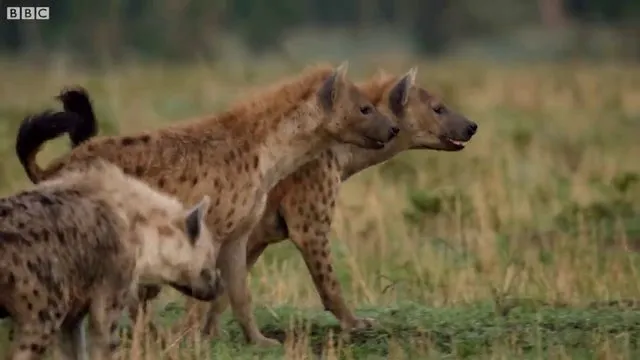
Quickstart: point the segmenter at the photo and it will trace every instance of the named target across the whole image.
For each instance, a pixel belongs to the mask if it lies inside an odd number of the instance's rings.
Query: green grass
[[[339,358],[384,359],[391,355],[418,356],[435,359],[444,358],[490,358],[498,352],[513,358],[540,358],[562,353],[575,359],[589,359],[604,351],[632,357],[640,356],[640,304],[611,303],[593,304],[583,307],[543,304],[533,301],[511,299],[502,304],[481,303],[434,308],[408,302],[385,308],[364,308],[358,311],[359,315],[378,319],[378,323],[373,328],[343,334],[331,314],[300,310],[292,306],[273,309],[258,308],[256,313],[265,335],[290,343],[297,341],[304,342],[308,356],[322,355],[330,341]],[[223,340],[209,343],[212,358],[256,358],[275,359],[284,357],[284,349],[263,350],[246,346],[237,325],[227,315]],[[168,325],[183,315],[183,308],[169,304],[161,314],[158,322]],[[188,349],[189,343],[182,344]]]

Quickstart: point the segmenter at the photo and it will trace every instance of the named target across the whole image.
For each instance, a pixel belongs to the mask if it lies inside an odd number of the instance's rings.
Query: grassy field
[[[347,336],[338,334],[337,320],[323,310],[303,262],[293,245],[285,242],[268,249],[251,274],[251,287],[260,325],[267,334],[285,340],[283,349],[261,350],[245,345],[228,311],[224,342],[204,342],[194,330],[169,325],[181,321],[183,299],[169,291],[155,303],[157,320],[166,325],[165,344],[154,343],[144,336],[137,336],[120,358],[310,359],[314,357],[356,359],[460,358],[513,359],[532,358],[627,359],[640,357],[640,93],[640,66],[587,64],[497,66],[459,62],[389,61],[350,64],[351,79],[362,79],[373,74],[377,67],[400,73],[417,63],[420,84],[443,95],[446,101],[480,124],[478,134],[462,153],[412,151],[354,177],[343,186],[332,234],[335,266],[347,298],[360,315],[378,318],[379,327]],[[26,113],[55,105],[52,98],[64,85],[81,84],[91,91],[104,133],[123,133],[156,127],[190,116],[218,111],[250,87],[267,83],[301,68],[305,64],[266,63],[249,66],[201,63],[180,67],[130,65],[99,74],[59,64],[39,70],[4,61],[0,75],[0,189],[4,195],[26,186],[27,180],[12,151],[17,124]],[[66,138],[49,145],[39,161],[45,162],[68,148]]]

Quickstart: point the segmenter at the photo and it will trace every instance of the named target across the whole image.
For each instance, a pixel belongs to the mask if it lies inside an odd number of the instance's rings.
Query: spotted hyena
[[[200,300],[212,300],[222,289],[217,271],[210,260],[215,251],[211,235],[204,223],[211,202],[207,196],[191,209],[186,209],[178,200],[152,189],[141,181],[127,175],[110,163],[99,159],[89,162],[81,169],[67,169],[55,178],[40,183],[33,188],[0,199],[0,315],[12,319],[12,342],[9,359],[39,359],[59,335],[59,349],[66,358],[75,358],[83,352],[81,321],[88,314],[91,340],[91,359],[107,359],[118,340],[114,336],[116,321],[130,301],[139,285],[168,284]],[[56,122],[56,117],[74,115],[70,113],[40,115]]]
[[[359,328],[369,324],[369,319],[358,319],[349,308],[343,298],[340,286],[333,271],[328,235],[331,227],[331,221],[340,184],[351,176],[366,168],[383,162],[403,151],[413,149],[448,151],[461,151],[477,130],[477,125],[445,104],[438,96],[415,83],[417,68],[402,76],[394,76],[381,72],[359,86],[377,108],[396,118],[401,129],[398,135],[390,144],[379,150],[366,150],[347,145],[335,146],[279,183],[270,193],[266,212],[258,227],[251,233],[247,253],[247,263],[249,268],[254,264],[267,246],[289,238],[294,242],[303,256],[326,309],[333,313],[345,329]],[[206,330],[218,331],[218,316],[227,306],[226,298],[221,296],[208,317]],[[65,108],[72,111],[92,108],[87,98],[78,102],[79,97],[68,96],[61,98]],[[159,293],[159,288],[146,287],[141,290],[141,299],[150,299]],[[92,113],[83,110],[85,122],[78,129],[88,129],[96,122]],[[137,307],[130,309],[135,315]],[[142,302],[143,310],[147,302]]]
[[[175,195],[186,203],[209,193],[214,201],[206,220],[220,247],[218,264],[225,282],[234,312],[248,341],[261,345],[271,345],[279,343],[262,335],[252,314],[250,293],[247,287],[246,252],[249,234],[262,217],[270,190],[283,178],[336,143],[350,143],[357,147],[380,149],[398,133],[397,124],[376,109],[371,102],[346,76],[346,63],[335,69],[324,65],[310,67],[294,78],[283,81],[220,114],[197,120],[181,122],[167,128],[126,136],[94,137],[75,146],[72,151],[44,170],[37,165],[35,157],[44,142],[65,132],[76,134],[82,121],[52,122],[24,122],[19,131],[16,148],[19,157],[32,181],[37,182],[50,177],[66,166],[94,156],[102,157],[122,167],[126,173],[136,176],[158,189]],[[70,97],[70,92],[64,92],[61,97]],[[82,90],[71,91],[75,94],[83,94]]]
[[[368,327],[373,319],[359,319],[347,305],[334,272],[328,237],[331,229],[332,218],[341,183],[353,175],[369,167],[383,162],[406,150],[417,149],[455,152],[462,150],[477,131],[478,125],[448,106],[438,96],[415,83],[417,67],[402,76],[396,76],[380,71],[368,81],[358,85],[374,105],[384,113],[389,114],[398,122],[400,129],[399,135],[383,149],[373,150],[359,148],[344,144],[333,146],[289,176],[278,183],[270,193],[266,211],[260,223],[251,234],[248,245],[246,262],[249,269],[253,266],[267,246],[289,238],[301,253],[325,308],[334,314],[344,330]],[[217,335],[219,331],[219,315],[227,308],[228,298],[220,296],[207,314],[204,331]],[[153,289],[144,289],[150,295],[155,295]]]

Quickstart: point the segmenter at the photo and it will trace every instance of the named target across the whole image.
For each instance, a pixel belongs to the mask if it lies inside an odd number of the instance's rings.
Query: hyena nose
[[[394,138],[399,132],[400,130],[399,128],[394,126],[389,131],[389,135],[388,140],[390,140]]]
[[[466,132],[468,137],[469,137],[473,136],[476,132],[478,127],[477,124],[473,123],[471,123],[471,124],[467,126]]]

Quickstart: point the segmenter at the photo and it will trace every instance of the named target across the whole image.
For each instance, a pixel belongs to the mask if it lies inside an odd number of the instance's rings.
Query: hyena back
[[[113,337],[117,319],[135,294],[138,285],[168,284],[202,300],[213,300],[221,290],[220,279],[210,260],[215,250],[210,233],[204,223],[210,200],[206,197],[192,209],[185,209],[180,201],[151,189],[140,181],[125,175],[119,168],[107,162],[97,159],[87,163],[82,170],[67,169],[54,179],[43,182],[31,189],[0,199],[0,296],[0,314],[13,320],[13,339],[9,357],[14,360],[40,358],[59,334],[61,338],[60,349],[65,356],[73,358],[82,352],[80,324],[85,315],[89,316],[89,331],[92,338],[91,359],[107,359],[117,339]]]

